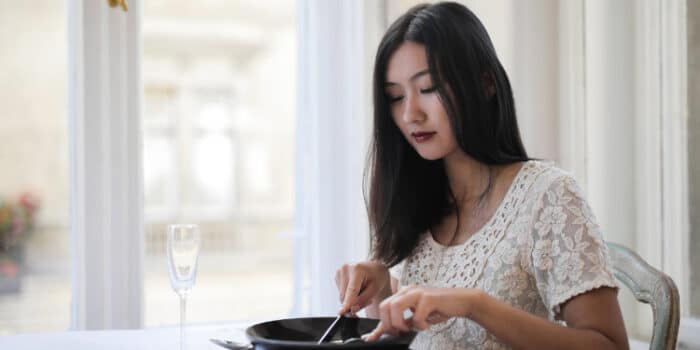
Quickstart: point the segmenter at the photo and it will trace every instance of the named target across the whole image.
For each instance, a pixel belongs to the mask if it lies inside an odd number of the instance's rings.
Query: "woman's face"
[[[428,63],[424,45],[413,42],[406,41],[393,53],[388,62],[385,86],[385,90],[394,122],[408,141],[424,159],[433,160],[444,158],[459,149],[446,111],[428,70]]]

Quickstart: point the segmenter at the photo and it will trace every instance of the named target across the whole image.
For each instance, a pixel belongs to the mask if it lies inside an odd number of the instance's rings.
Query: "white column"
[[[559,2],[559,109],[559,149],[561,166],[571,172],[582,187],[586,190],[588,189],[586,132],[586,111],[585,107],[586,95],[585,69],[586,55],[585,47],[584,0],[573,0]]]
[[[687,132],[688,122],[687,55],[686,0],[666,0],[661,2],[660,31],[661,87],[661,132],[662,146],[663,192],[663,230],[665,239],[663,241],[663,270],[673,278],[680,292],[682,314],[688,315],[690,310],[687,298],[690,294],[689,239],[690,231],[689,224],[688,185],[688,139]]]
[[[636,218],[635,243],[631,248],[636,250],[648,263],[662,270],[663,250],[664,237],[661,204],[663,196],[661,168],[661,134],[660,130],[661,86],[659,79],[661,66],[659,53],[660,47],[659,4],[658,0],[645,0],[638,3],[633,13],[635,17],[634,55],[635,59],[635,86],[633,92],[636,98],[634,105],[635,122],[631,131],[634,133],[634,164],[635,206]],[[636,316],[628,327],[632,328],[631,336],[645,336],[651,334],[652,319],[647,305],[636,305],[634,312]]]
[[[140,1],[129,1],[129,12],[110,8],[106,1],[84,0],[71,0],[68,7],[69,26],[69,110],[71,201],[72,280],[72,329],[139,328],[142,324],[142,296],[143,224],[141,142],[140,117],[141,113],[140,34]]]
[[[661,94],[662,88],[660,80],[661,72],[660,49],[660,5],[658,0],[644,0],[636,7],[635,46],[635,58],[637,56],[635,93],[638,99],[635,105],[635,148],[636,196],[638,200],[637,213],[637,241],[636,248],[649,264],[658,268],[662,268],[663,252],[663,228],[661,202],[663,197],[662,186],[660,117],[661,113]]]
[[[340,306],[334,280],[335,271],[341,264],[367,258],[368,246],[367,220],[362,197],[362,176],[367,146],[370,96],[365,90],[371,87],[367,56],[373,56],[374,48],[369,49],[367,43],[373,37],[366,32],[378,26],[372,14],[379,16],[381,11],[367,11],[382,5],[374,2],[327,0],[301,0],[299,4],[299,78],[297,122],[297,171],[296,226],[299,248],[305,249],[306,256],[297,260],[295,279],[298,303],[302,301],[299,295],[306,292],[310,302],[308,311],[315,315],[335,313]],[[308,284],[304,286],[302,270],[309,267]]]

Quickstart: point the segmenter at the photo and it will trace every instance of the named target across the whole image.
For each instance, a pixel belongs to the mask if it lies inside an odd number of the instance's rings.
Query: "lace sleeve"
[[[566,175],[555,179],[542,195],[534,210],[532,233],[533,238],[532,265],[538,291],[549,311],[551,320],[558,319],[561,305],[575,296],[603,286],[617,287],[611,268],[609,257],[598,224],[582,194],[581,190],[570,176]]]
[[[404,260],[395,265],[389,269],[390,277],[391,277],[397,280],[400,285],[401,279],[401,277],[404,269],[405,259]]]

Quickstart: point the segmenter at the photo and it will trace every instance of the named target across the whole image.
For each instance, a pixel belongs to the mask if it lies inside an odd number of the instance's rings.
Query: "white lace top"
[[[425,233],[412,255],[391,269],[391,275],[399,281],[399,286],[414,285],[428,285],[436,287],[478,288],[508,304],[544,318],[558,322],[559,306],[574,296],[602,286],[616,287],[607,252],[598,224],[579,188],[571,176],[549,163],[529,160],[519,171],[498,209],[486,224],[463,244],[446,247],[436,242],[430,233]],[[413,350],[436,349],[507,349],[508,347],[476,323],[464,318],[453,318],[419,333],[411,346]]]

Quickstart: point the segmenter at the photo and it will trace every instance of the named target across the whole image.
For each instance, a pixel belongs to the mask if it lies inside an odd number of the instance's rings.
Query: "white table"
[[[72,331],[48,333],[37,333],[7,336],[0,336],[0,350],[52,350],[56,349],[87,350],[158,350],[162,349],[173,350],[179,350],[179,328],[174,327],[134,330],[82,331]],[[226,339],[247,342],[244,332],[247,325],[252,323],[215,324],[187,326],[187,350],[226,350],[210,342],[210,338]],[[636,350],[648,349],[649,344],[630,338],[631,349]]]
[[[179,327],[164,327],[134,330],[73,331],[46,333],[35,333],[7,336],[0,336],[0,350],[46,350],[59,349],[92,350],[96,349],[119,350],[151,350],[158,349],[179,350]],[[248,323],[220,323],[222,324],[189,325],[186,331],[187,350],[198,350],[202,349],[221,350],[225,349],[210,342],[210,338],[226,339],[247,342],[244,331]]]

